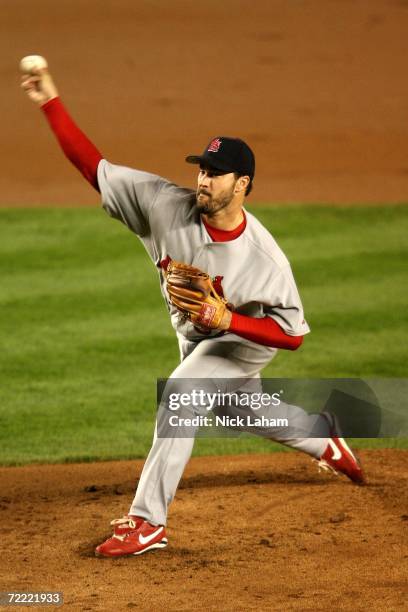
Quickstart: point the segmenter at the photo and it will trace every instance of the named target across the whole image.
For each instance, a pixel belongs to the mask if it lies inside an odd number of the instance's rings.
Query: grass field
[[[137,238],[118,223],[110,220],[102,210],[86,209],[0,210],[2,345],[1,357],[0,460],[2,464],[143,457],[150,447],[155,411],[155,378],[169,375],[178,362],[178,350],[158,284],[157,273]],[[349,207],[293,206],[254,209],[255,214],[268,227],[290,259],[312,331],[299,352],[281,352],[262,374],[271,377],[407,377],[407,258],[408,206]],[[276,445],[250,437],[243,439],[197,440],[195,454],[276,450]],[[406,446],[406,440],[365,441],[359,444]]]

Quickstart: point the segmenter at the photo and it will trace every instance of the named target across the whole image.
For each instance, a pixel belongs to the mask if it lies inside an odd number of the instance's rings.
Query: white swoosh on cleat
[[[339,460],[341,458],[342,454],[338,447],[336,445],[332,440],[329,440],[329,444],[333,452],[333,454],[331,459],[335,461]]]
[[[163,530],[163,526],[160,526],[157,530],[145,537],[141,534],[139,534],[139,542],[142,546],[150,542]]]

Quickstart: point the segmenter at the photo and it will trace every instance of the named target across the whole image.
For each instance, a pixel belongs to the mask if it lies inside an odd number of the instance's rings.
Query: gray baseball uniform
[[[273,318],[288,335],[299,336],[310,332],[305,321],[301,302],[288,260],[270,234],[256,218],[246,211],[247,224],[242,234],[234,240],[226,242],[213,242],[206,230],[195,204],[196,196],[194,191],[177,186],[158,176],[109,163],[102,159],[98,167],[98,180],[104,209],[138,235],[154,264],[161,271],[160,263],[168,258],[194,265],[209,273],[211,277],[221,276],[224,294],[238,313],[257,318],[267,316]],[[171,375],[172,384],[176,386],[179,379],[216,378],[226,379],[259,377],[261,371],[277,353],[277,349],[255,343],[231,333],[221,335],[215,330],[205,337],[172,306],[167,298],[163,273],[160,271],[161,289],[179,340],[181,363]],[[130,513],[144,518],[154,524],[165,524],[168,505],[172,500],[193,447],[194,437],[159,437],[156,430],[152,447],[144,467]],[[328,429],[324,423],[324,437],[286,439],[274,430],[258,432],[319,458],[327,447]],[[288,417],[302,419],[313,430],[317,417],[308,415],[299,407],[286,405]]]

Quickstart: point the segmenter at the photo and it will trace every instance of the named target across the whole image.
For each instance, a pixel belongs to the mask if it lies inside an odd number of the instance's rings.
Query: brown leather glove
[[[231,317],[231,313],[227,306],[227,301],[218,295],[213,286],[210,276],[198,268],[180,262],[172,261],[168,264],[166,277],[168,294],[173,305],[190,320],[197,327],[201,330],[207,331],[213,329],[225,330],[229,328]]]

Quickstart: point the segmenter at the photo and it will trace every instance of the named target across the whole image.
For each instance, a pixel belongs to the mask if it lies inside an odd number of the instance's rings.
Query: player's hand
[[[53,80],[47,68],[34,69],[31,74],[23,74],[21,78],[21,87],[27,94],[30,99],[38,105],[42,106],[47,102],[59,95]]]

